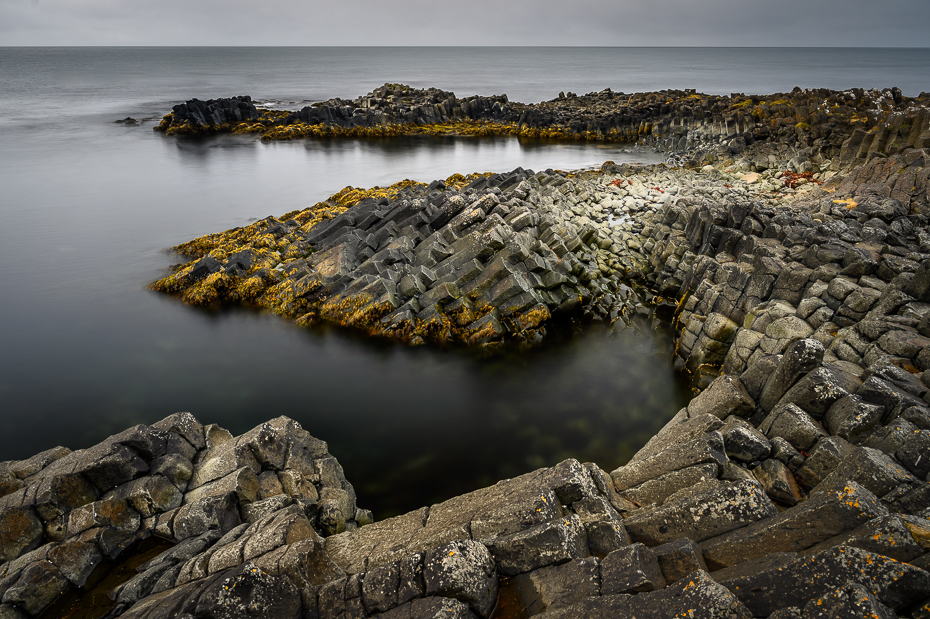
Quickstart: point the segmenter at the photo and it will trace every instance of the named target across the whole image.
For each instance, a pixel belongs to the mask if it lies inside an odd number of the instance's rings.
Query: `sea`
[[[299,329],[280,317],[238,307],[205,312],[146,288],[181,260],[169,248],[187,240],[316,204],[344,187],[384,186],[407,178],[427,182],[457,173],[589,168],[607,161],[641,164],[663,161],[665,156],[626,144],[579,144],[500,138],[311,139],[273,144],[235,135],[192,140],[165,136],[151,130],[172,106],[187,99],[250,95],[264,106],[292,110],[331,97],[356,98],[387,82],[454,91],[457,96],[507,94],[511,100],[530,103],[555,98],[561,92],[633,92],[692,88],[708,94],[766,94],[799,88],[900,88],[908,97],[930,90],[930,49],[614,48],[422,48],[4,47],[0,55],[0,461],[25,458],[56,445],[82,449],[137,423],[151,423],[180,410],[239,434],[268,419],[287,414],[329,445],[356,489],[359,505],[374,510],[376,518],[400,513],[573,457],[609,470],[622,464],[688,401],[689,393],[672,369],[672,343],[661,330],[630,330],[617,336],[595,326],[530,352],[485,357],[454,349],[407,348],[331,328]]]

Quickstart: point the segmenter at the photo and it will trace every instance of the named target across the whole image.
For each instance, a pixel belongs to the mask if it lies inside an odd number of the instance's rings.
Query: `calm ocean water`
[[[145,290],[176,259],[165,248],[194,237],[313,204],[345,186],[385,185],[407,177],[426,182],[458,172],[589,167],[606,161],[653,162],[657,155],[607,147],[520,141],[451,139],[315,141],[269,144],[233,137],[196,141],[165,138],[150,129],[173,104],[186,99],[245,94],[287,108],[335,96],[354,98],[388,81],[439,87],[461,95],[507,93],[512,100],[534,102],[555,97],[559,91],[587,92],[606,88],[626,92],[687,87],[710,93],[767,93],[800,87],[901,87],[908,96],[930,89],[930,50],[593,48],[0,48],[0,419],[0,460],[22,458],[57,444],[82,448],[126,427],[184,410],[238,432],[285,413],[328,442],[360,493],[359,504],[385,514],[414,507],[572,456],[611,468],[620,464],[679,408],[684,400],[670,369],[668,342],[656,335],[611,339],[596,331],[517,359],[480,360],[461,354],[372,343],[330,330],[297,330],[276,317],[245,311],[205,313]],[[137,127],[113,123],[129,115],[142,121]]]

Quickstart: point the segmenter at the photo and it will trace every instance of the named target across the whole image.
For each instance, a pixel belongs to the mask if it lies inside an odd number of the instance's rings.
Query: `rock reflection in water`
[[[611,327],[601,322],[573,328],[534,350],[503,353],[484,359],[464,351],[439,353],[458,357],[453,379],[440,376],[442,365],[432,376],[446,384],[457,385],[424,416],[412,411],[406,420],[393,415],[360,428],[352,441],[330,440],[332,453],[337,453],[357,491],[379,519],[452,497],[571,457],[597,463],[607,471],[626,462],[687,400],[686,390],[671,369],[671,340],[653,316],[636,316],[635,305],[626,309],[631,318],[628,328],[621,319]],[[437,351],[402,349],[393,354],[433,356]],[[414,398],[410,408],[424,406]]]

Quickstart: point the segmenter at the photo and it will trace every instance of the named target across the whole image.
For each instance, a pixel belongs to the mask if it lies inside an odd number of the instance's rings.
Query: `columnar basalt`
[[[326,319],[405,341],[458,341],[479,344],[539,338],[555,314],[624,321],[626,284],[637,278],[675,308],[676,364],[691,374],[697,395],[627,463],[611,472],[571,460],[372,525],[370,512],[357,508],[355,493],[325,445],[287,418],[275,419],[237,438],[184,414],[126,431],[86,451],[57,448],[0,469],[0,617],[37,617],[68,589],[85,587],[99,578],[94,568],[148,537],[174,544],[142,564],[133,578],[113,588],[111,615],[140,619],[262,616],[295,618],[570,617],[929,617],[930,613],[930,240],[930,175],[926,107],[897,93],[796,91],[779,99],[737,96],[714,99],[688,92],[666,104],[669,94],[564,96],[531,109],[500,104],[502,122],[515,113],[523,127],[567,126],[574,135],[637,122],[666,147],[691,150],[664,166],[634,168],[609,164],[587,173],[520,170],[365,190],[348,188],[315,207],[189,242],[178,249],[196,259],[155,285],[192,303],[252,302],[305,322]],[[644,115],[601,126],[572,122],[626,101]],[[391,85],[361,109],[408,105]],[[766,119],[771,133],[756,132]]]
[[[148,595],[195,581],[203,586],[246,561],[283,570],[313,563],[319,579],[342,571],[322,554],[323,538],[372,522],[371,512],[356,507],[356,495],[338,463],[327,451],[327,445],[286,417],[274,419],[237,438],[217,425],[204,426],[189,413],[174,414],[154,424],[136,426],[85,450],[72,451],[61,446],[25,460],[0,464],[3,495],[0,499],[0,617],[38,616],[63,593],[74,588],[88,588],[100,581],[111,561],[148,538],[157,538],[174,546],[138,568],[139,575],[111,592],[114,616]]]
[[[838,91],[795,88],[792,92],[749,96],[737,92],[728,96],[700,94],[690,89],[628,94],[606,90],[581,96],[560,93],[559,98],[535,104],[512,102],[504,95],[457,98],[453,93],[432,88],[421,90],[398,84],[387,84],[354,100],[334,99],[318,102],[294,112],[257,109],[248,96],[202,102],[195,99],[175,107],[156,129],[171,134],[193,134],[215,132],[256,133],[269,140],[322,136],[391,136],[411,133],[485,135],[510,135],[578,140],[646,141],[670,152],[690,152],[693,163],[710,163],[727,160],[753,146],[752,165],[760,171],[788,162],[793,171],[805,173],[819,167],[837,170],[878,157],[930,146],[930,96],[926,92],[915,98],[904,97],[899,89]]]
[[[616,166],[607,165],[602,173],[579,175],[518,169],[505,174],[458,176],[424,185],[406,181],[385,190],[346,190],[314,208],[192,241],[176,249],[197,258],[154,285],[157,290],[181,294],[184,300],[197,304],[249,300],[304,324],[324,320],[409,343],[448,342],[488,345],[507,339],[531,342],[540,340],[552,316],[588,314],[624,325],[633,315],[625,306],[633,293],[620,279],[626,274],[619,261],[634,225],[629,212],[657,206],[617,201],[629,192],[611,175]]]

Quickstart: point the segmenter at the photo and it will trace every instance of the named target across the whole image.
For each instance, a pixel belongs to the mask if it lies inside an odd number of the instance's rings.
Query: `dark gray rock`
[[[580,617],[587,619],[610,619],[620,616],[626,616],[632,596],[624,594],[589,597],[581,601],[565,607],[550,610],[541,614],[536,615],[537,619],[576,619]]]
[[[766,412],[771,411],[788,390],[803,376],[820,366],[825,351],[823,345],[815,339],[800,339],[789,346],[780,360],[778,365],[765,384],[759,398],[759,406]]]
[[[674,583],[697,570],[708,571],[699,546],[690,539],[684,538],[652,548],[666,582]]]
[[[207,531],[214,529],[224,533],[230,531],[241,523],[239,512],[237,508],[237,499],[235,493],[231,492],[225,495],[208,497],[191,504],[185,505],[178,509],[172,523],[174,538],[179,541],[201,535]]]
[[[582,499],[594,497],[598,495],[596,486],[587,469],[575,459],[567,459],[546,470],[543,477],[543,481],[556,495],[562,504],[571,504]]]
[[[401,562],[397,561],[389,564],[377,567],[365,573],[362,583],[362,598],[364,606],[368,614],[383,613],[398,605],[398,595],[400,582]]]
[[[7,589],[2,598],[4,603],[18,605],[30,615],[35,616],[41,613],[56,600],[59,596],[70,588],[70,584],[54,564],[49,561],[43,560],[32,564],[24,570],[14,584]]]
[[[498,587],[494,558],[485,545],[469,540],[463,540],[440,546],[426,553],[423,566],[423,573],[426,595],[430,597],[443,597],[456,599],[467,604],[477,616],[488,617],[496,602]]]
[[[4,507],[0,513],[0,560],[10,561],[38,547],[41,543],[44,536],[44,527],[33,508],[26,506],[18,506],[16,507]]]
[[[807,458],[787,441],[783,438],[779,436],[771,439],[772,450],[770,457],[778,460],[784,464],[792,471],[797,472],[804,463]]]
[[[476,615],[470,610],[469,606],[457,600],[439,597],[431,597],[415,600],[406,603],[378,616],[384,619],[475,619]]]
[[[837,436],[823,438],[818,442],[804,463],[797,471],[798,477],[804,481],[809,487],[815,487],[828,475],[836,469],[839,464],[852,447],[848,442]]]
[[[797,505],[778,514],[742,528],[705,541],[700,544],[706,563],[713,569],[733,566],[746,561],[774,553],[797,552],[853,529],[869,519],[886,515],[888,511],[873,493],[855,483],[851,483],[839,492],[820,493]]]
[[[925,430],[930,430],[930,409],[924,406],[914,406],[906,409],[901,413],[900,418],[907,420],[919,428]]]
[[[762,570],[725,581],[726,585],[755,616],[765,617],[782,608],[804,606],[809,600],[822,597],[839,588],[852,584],[859,584],[869,589],[881,603],[899,612],[930,596],[930,573],[907,564],[855,548],[840,547],[795,560],[783,566]]]
[[[709,432],[691,439],[683,443],[674,444],[647,459],[634,461],[611,472],[616,489],[622,491],[635,486],[645,481],[656,478],[666,473],[705,463],[715,463],[722,467],[726,461],[723,437],[719,432]]]
[[[597,559],[592,558],[576,559],[564,564],[546,567],[515,577],[513,581],[519,595],[520,600],[528,616],[534,615],[573,604],[587,598],[601,595],[600,570]]]
[[[621,521],[605,520],[606,521],[588,522],[584,526],[590,552],[594,557],[602,558],[614,550],[627,546],[631,541],[629,535]]]
[[[759,467],[754,468],[752,472],[762,485],[769,497],[778,502],[789,506],[797,504],[803,497],[793,474],[782,462],[772,459],[765,459]]]
[[[724,437],[726,454],[731,458],[743,462],[752,462],[765,459],[771,453],[771,446],[769,440],[751,424],[737,417],[731,417],[726,420],[724,427],[720,429]]]
[[[622,593],[635,593],[659,590],[665,588],[666,582],[655,555],[650,549],[639,542],[613,552],[603,559],[600,564],[601,584],[601,594],[610,595]]]
[[[803,610],[801,616],[806,619],[897,619],[897,615],[890,609],[876,599],[868,589],[860,584],[851,584],[809,601]]]
[[[824,418],[824,424],[829,432],[852,443],[861,443],[871,432],[874,427],[880,420],[884,410],[882,406],[866,402],[860,395],[854,394],[845,396],[836,401],[828,410]]]
[[[904,562],[910,562],[924,554],[925,550],[921,544],[927,544],[930,533],[930,522],[914,516],[903,516],[899,514],[891,514],[871,519],[849,532],[822,542],[806,550],[802,554],[813,554],[837,546],[844,545],[858,548]]]
[[[584,528],[579,518],[575,514],[565,518],[556,519],[513,534],[492,539],[487,542],[488,547],[497,562],[499,571],[505,575],[516,575],[542,567],[566,562],[576,558],[583,558],[587,553]]]
[[[791,403],[797,405],[816,419],[822,419],[832,404],[841,398],[857,391],[862,383],[858,378],[827,364],[808,373],[795,383],[776,404],[776,408]]]
[[[715,463],[707,463],[670,472],[623,491],[622,496],[641,506],[662,505],[668,497],[682,489],[690,488],[699,483],[717,478],[719,474],[719,466]]]
[[[883,365],[878,367],[871,367],[867,370],[865,378],[874,376],[887,382],[892,384],[918,398],[923,398],[928,392],[928,388],[915,376],[909,372],[899,367],[892,365]]]
[[[687,441],[718,429],[724,424],[717,416],[707,414],[691,416],[686,409],[682,409],[654,436],[631,458],[630,463],[646,460],[656,455],[667,448]]]
[[[926,406],[923,401],[893,384],[873,376],[865,381],[857,393],[864,401],[883,407],[882,423],[886,424],[892,422],[905,410],[914,406]]]
[[[658,508],[637,510],[624,520],[624,525],[633,540],[654,546],[686,537],[696,541],[701,541],[747,525],[758,520],[774,516],[777,510],[758,483],[747,482],[724,483],[709,492],[689,494],[678,501]]]
[[[740,379],[749,395],[755,400],[759,399],[764,388],[767,382],[779,365],[782,355],[768,354],[762,354],[752,362],[740,376]]]
[[[849,481],[854,481],[878,496],[883,496],[902,485],[911,486],[916,480],[902,465],[880,451],[864,447],[854,447],[843,459],[834,471],[829,474],[812,492],[834,491],[845,487]]]
[[[696,619],[750,619],[752,615],[733,594],[713,580],[706,572],[696,571],[663,590],[643,593],[634,596],[618,595],[606,595],[602,597],[594,597],[567,607],[550,611],[536,616],[540,619],[574,619],[580,617],[587,619],[609,619],[617,617],[635,617],[639,619],[666,619],[670,617],[692,617]]]
[[[586,463],[585,467],[589,472],[600,495],[606,497],[615,510],[622,513],[636,507],[622,497],[617,492],[612,479],[609,474],[592,463]]]
[[[797,449],[801,451],[809,451],[826,433],[822,426],[806,412],[792,402],[775,407],[758,428],[770,439],[781,437]]]
[[[587,538],[589,551],[596,557],[602,557],[619,548],[629,545],[630,539],[622,523],[622,519],[608,501],[599,497],[579,500],[572,504],[572,508],[583,524]]]
[[[728,375],[723,375],[714,380],[710,385],[690,402],[687,408],[689,416],[694,417],[704,414],[710,414],[720,419],[724,419],[732,415],[745,418],[755,410],[755,403],[738,378]]]

